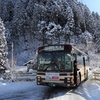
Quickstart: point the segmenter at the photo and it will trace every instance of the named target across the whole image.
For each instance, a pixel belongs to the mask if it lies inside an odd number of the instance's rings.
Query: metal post
[[[12,69],[14,67],[13,64],[13,42],[12,45]]]
[[[13,61],[13,41],[12,44],[12,63],[11,68],[12,66],[11,71],[11,81],[13,81],[13,66],[14,68],[13,64],[14,66]]]

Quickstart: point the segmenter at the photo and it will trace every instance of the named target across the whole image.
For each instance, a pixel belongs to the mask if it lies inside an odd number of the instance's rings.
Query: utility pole
[[[14,67],[13,64],[14,66],[13,61],[13,41],[12,44],[12,68]]]
[[[12,59],[11,70],[11,81],[13,81],[13,76],[14,78],[13,71],[14,65],[13,67],[14,63],[13,65],[13,41],[12,43]]]

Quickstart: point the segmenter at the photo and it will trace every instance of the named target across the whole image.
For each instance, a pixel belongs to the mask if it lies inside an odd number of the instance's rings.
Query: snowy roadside
[[[37,86],[35,81],[33,82],[17,82],[5,83],[1,83],[0,81],[0,100],[43,100],[45,89],[49,88],[45,86]]]
[[[19,99],[24,100],[42,100],[41,97],[42,96],[43,98],[44,94],[44,89],[48,87],[45,86],[38,86],[37,87],[36,82],[35,80],[33,81],[18,81],[12,82],[8,80],[3,80],[2,76],[0,79],[0,100],[21,100]],[[26,74],[26,69],[28,68],[24,67],[20,68],[21,67],[16,67],[16,72],[24,72],[22,73]],[[30,73],[36,73],[36,70],[30,70],[29,74]],[[35,79],[36,78],[36,75],[32,75],[31,74],[30,79],[31,77]],[[19,77],[21,78],[25,78],[22,76],[20,77],[19,75],[18,79]],[[29,75],[25,76],[28,77],[28,76]],[[41,95],[41,96],[38,95],[42,94]]]
[[[100,99],[100,83],[98,82],[91,81],[90,77],[89,78],[89,79],[81,84],[78,88],[74,89],[70,89],[64,88],[66,89],[61,88],[57,90],[57,88],[53,88],[45,86],[42,86],[36,85],[36,81],[26,82],[0,82],[0,100],[100,100],[99,97]],[[91,75],[94,70],[96,70],[96,69],[90,71],[90,75]],[[49,95],[47,99],[45,99],[46,95]]]
[[[100,81],[93,81],[91,80],[92,76],[92,73],[97,70],[98,70],[98,66],[97,68],[90,71],[89,74],[89,79],[88,80],[83,82],[78,88],[74,89],[69,89],[68,91],[64,90],[63,89],[59,91],[54,91],[58,93],[51,95],[51,98],[46,100],[100,100]]]

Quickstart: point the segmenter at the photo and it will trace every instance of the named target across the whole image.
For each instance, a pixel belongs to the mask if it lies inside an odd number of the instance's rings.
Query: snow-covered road
[[[71,89],[69,87],[69,89],[61,87],[52,87],[40,86],[36,85],[36,84],[35,80],[34,82],[19,82],[13,83],[15,82],[11,83],[0,83],[0,100],[100,100],[100,83],[94,82],[90,81],[92,80],[88,80],[84,82],[77,88]]]
[[[36,81],[26,82],[2,82],[2,80],[0,80],[0,100],[100,100],[100,82],[95,82],[91,81],[91,77],[92,73],[90,71],[89,75],[89,79],[88,80],[83,82],[78,88],[73,88],[57,87],[51,87],[36,85]]]
[[[48,87],[41,86],[37,86],[35,82],[15,82],[17,83],[14,82],[12,83],[0,83],[0,100],[44,100],[42,98],[44,95],[45,91]]]

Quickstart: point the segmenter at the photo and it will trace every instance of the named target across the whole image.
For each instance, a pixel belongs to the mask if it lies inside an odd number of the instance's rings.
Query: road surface
[[[35,84],[37,83],[33,82],[33,83],[31,82],[27,83],[26,88],[25,87],[21,88],[20,86],[22,85],[22,86],[26,83],[21,82],[23,83],[21,85],[20,82],[16,84],[20,84],[19,87],[20,88],[22,89],[16,91],[15,89],[15,92],[12,88],[11,91],[8,92],[0,93],[0,100],[100,100],[100,84],[96,82],[92,82],[91,80],[88,80],[84,82],[77,88],[74,88],[70,89],[72,88],[67,89],[69,88],[59,87],[55,87],[39,86]],[[1,90],[0,92],[2,92]]]
[[[57,87],[51,87],[36,85],[36,84],[35,80],[34,82],[11,82],[13,83],[3,82],[5,83],[0,82],[0,100],[100,100],[100,82],[96,82],[92,81],[91,80],[90,76],[88,80],[83,82],[78,88],[73,88]]]

